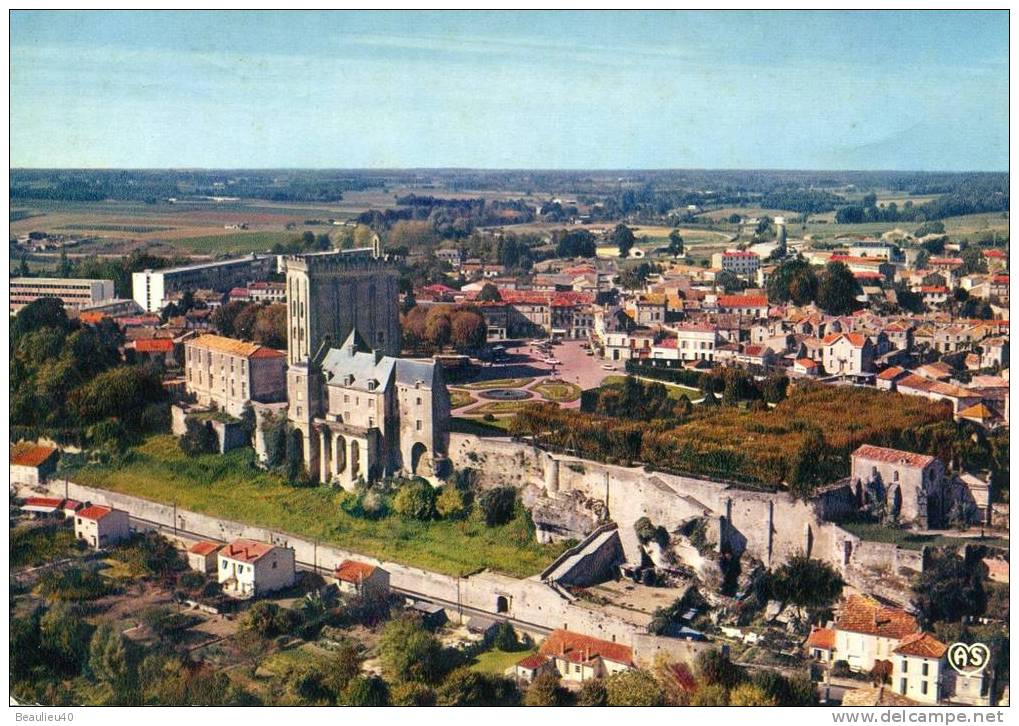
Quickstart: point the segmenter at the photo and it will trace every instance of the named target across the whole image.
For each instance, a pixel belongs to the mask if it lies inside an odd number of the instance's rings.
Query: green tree
[[[478,503],[483,514],[487,526],[496,526],[505,524],[512,519],[515,511],[517,491],[514,487],[497,487],[484,491],[479,498]]]
[[[833,315],[845,315],[854,311],[858,306],[857,296],[861,292],[859,284],[847,266],[841,262],[829,262],[824,271],[819,277],[818,281],[817,304],[827,313]]]
[[[636,241],[634,234],[625,224],[619,223],[609,234],[609,242],[619,250],[619,257],[624,258],[628,257]]]
[[[440,489],[440,492],[436,500],[436,510],[440,517],[444,519],[455,519],[463,516],[466,510],[466,504],[462,493],[453,485],[447,484]]]
[[[820,560],[811,559],[801,554],[794,556],[775,570],[770,579],[772,596],[781,602],[816,609],[830,607],[841,595],[844,583],[838,572],[830,565]]]
[[[241,630],[251,632],[262,638],[268,639],[292,632],[295,628],[299,618],[296,612],[267,601],[258,601],[242,617],[239,624]]]
[[[493,644],[500,650],[507,652],[513,652],[520,648],[520,641],[516,632],[512,625],[507,621],[503,621],[499,626],[494,637]]]
[[[818,280],[812,266],[805,259],[797,258],[780,263],[768,278],[767,287],[767,296],[772,303],[784,303],[789,302],[800,306],[809,304],[817,298]]]
[[[478,295],[477,300],[482,302],[501,301],[501,295],[497,287],[491,283],[485,283],[480,291]]]
[[[67,332],[70,328],[70,324],[60,299],[48,297],[42,297],[28,304],[17,313],[11,327],[11,337],[15,340],[26,334],[42,328],[53,328]]]
[[[450,342],[458,352],[462,353],[479,350],[485,346],[487,339],[487,328],[484,318],[478,313],[472,310],[455,311],[451,316],[450,335]]]
[[[678,257],[684,253],[684,242],[679,229],[673,229],[669,235],[668,253],[674,257]]]
[[[703,684],[695,691],[690,698],[690,705],[697,707],[723,707],[729,705],[729,690],[718,684]]]
[[[435,489],[426,481],[419,479],[414,479],[404,483],[397,492],[393,501],[393,509],[403,517],[425,521],[434,517],[436,512],[436,496]]]
[[[463,667],[452,671],[444,680],[437,692],[437,703],[442,706],[514,706],[519,704],[520,694],[513,681],[505,678],[475,671]]]
[[[387,674],[396,680],[435,683],[440,679],[444,671],[442,648],[438,640],[415,619],[407,617],[392,621],[386,624],[382,631],[379,642],[380,658]]]
[[[137,648],[123,636],[114,624],[109,621],[104,621],[98,626],[91,639],[89,651],[89,669],[96,680],[108,688],[112,696],[112,702],[123,705],[129,705],[136,697],[139,685],[137,675],[139,656]]]
[[[344,706],[389,706],[390,693],[387,683],[377,676],[358,676],[352,679],[343,691],[339,700]]]
[[[73,265],[69,260],[65,249],[61,249],[58,267],[57,276],[61,278],[69,278],[73,277]]]
[[[90,643],[94,628],[78,613],[79,607],[74,604],[57,602],[39,619],[39,643],[49,667],[59,674],[76,676],[88,661]]]
[[[641,670],[628,670],[614,674],[606,679],[607,704],[611,706],[660,706],[665,705],[665,691],[652,674]]]
[[[436,694],[433,689],[423,684],[411,682],[405,682],[394,685],[390,691],[390,703],[395,706],[434,706],[436,702]]]
[[[711,685],[718,685],[728,690],[744,680],[745,676],[742,668],[732,662],[727,655],[718,650],[708,650],[699,654],[696,659],[696,669],[701,680],[705,683]]]
[[[569,705],[571,700],[569,691],[561,686],[559,674],[551,671],[543,671],[535,677],[525,693],[524,700],[524,705],[541,707]]]
[[[815,488],[820,485],[826,483],[826,469],[824,462],[829,453],[821,429],[811,428],[807,432],[803,440],[799,446],[790,464],[787,479],[790,490],[796,495],[805,499],[812,495]]]
[[[934,550],[930,555],[928,563],[913,587],[913,604],[927,625],[939,622],[956,622],[967,616],[983,614],[986,604],[986,596],[979,568],[970,566],[952,551]]]
[[[577,696],[577,705],[582,706],[591,707],[604,706],[608,705],[608,694],[605,683],[600,679],[584,682]]]
[[[961,258],[963,262],[962,270],[964,274],[986,274],[988,270],[987,262],[980,247],[972,246],[963,250],[961,254]]]
[[[757,686],[751,683],[743,683],[732,689],[729,694],[729,705],[745,707],[750,706],[758,707],[765,706],[774,706],[778,705],[775,699],[770,696]]]

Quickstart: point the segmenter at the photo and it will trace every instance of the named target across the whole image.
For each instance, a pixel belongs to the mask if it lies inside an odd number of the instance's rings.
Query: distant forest
[[[158,203],[166,200],[213,196],[293,202],[337,202],[346,192],[401,189],[405,194],[395,199],[397,209],[366,213],[365,223],[389,225],[396,221],[427,218],[441,209],[452,221],[469,216],[475,224],[511,224],[533,220],[534,208],[519,199],[485,203],[483,199],[453,200],[440,198],[443,191],[465,194],[493,191],[548,198],[540,210],[540,219],[559,222],[577,214],[579,205],[585,206],[592,221],[631,220],[648,221],[683,212],[692,206],[702,209],[755,206],[809,215],[835,211],[839,222],[894,221],[920,222],[973,213],[1009,210],[1008,173],[772,171],[756,170],[546,171],[414,170],[11,170],[9,195],[12,201],[39,199],[88,202],[111,199]],[[877,206],[868,191],[887,190],[914,196],[938,196],[925,203]]]

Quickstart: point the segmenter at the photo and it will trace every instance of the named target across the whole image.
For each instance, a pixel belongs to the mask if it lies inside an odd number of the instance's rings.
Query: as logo
[[[982,643],[965,644],[957,641],[949,647],[947,653],[949,664],[960,674],[966,676],[974,676],[983,671],[990,659],[990,649]]]

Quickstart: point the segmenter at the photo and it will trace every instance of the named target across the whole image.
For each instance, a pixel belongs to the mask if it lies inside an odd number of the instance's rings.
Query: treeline
[[[467,199],[448,199],[411,196],[397,198],[397,203],[407,205],[393,209],[368,210],[357,216],[356,221],[376,229],[387,229],[402,221],[427,221],[434,232],[440,239],[459,239],[468,236],[478,227],[525,223],[534,220],[533,208],[521,200],[501,200],[487,201],[483,198]]]
[[[483,347],[487,340],[487,326],[483,317],[474,306],[465,304],[447,305],[414,306],[400,316],[403,344],[405,348],[415,354],[441,352],[450,346],[459,353],[474,352]]]
[[[169,408],[159,369],[153,365],[130,365],[123,362],[118,350],[124,339],[112,321],[104,321],[95,326],[84,326],[68,319],[59,300],[52,298],[42,298],[23,308],[11,324],[10,399],[11,438],[33,440],[40,436],[48,436],[61,443],[83,444],[110,452],[121,452],[145,433],[163,431],[169,427]]]
[[[733,395],[731,405],[696,407],[678,423],[666,420],[645,421],[567,410],[539,404],[530,406],[518,413],[511,425],[512,435],[533,438],[537,444],[557,450],[568,450],[586,458],[620,464],[640,462],[661,470],[773,488],[786,486],[798,494],[807,495],[815,488],[848,475],[849,454],[861,444],[869,443],[939,456],[942,460],[989,468],[1000,458],[1000,445],[953,423],[949,406],[870,389],[841,389],[804,385],[791,390],[790,396],[770,409],[765,406],[738,407]]]
[[[871,222],[924,222],[944,219],[950,217],[980,213],[1007,212],[1009,208],[1009,195],[1007,187],[1000,189],[984,189],[947,194],[919,205],[915,205],[907,200],[901,208],[894,202],[879,207],[873,194],[865,198],[862,204],[847,205],[839,208],[836,212],[836,222],[842,224],[855,224]]]

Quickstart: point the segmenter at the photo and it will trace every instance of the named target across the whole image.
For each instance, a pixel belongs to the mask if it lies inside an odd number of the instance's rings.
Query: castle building
[[[382,256],[377,236],[372,248],[305,254],[286,258],[288,361],[287,385],[289,422],[303,437],[306,469],[324,483],[338,481],[347,488],[359,480],[369,481],[401,471],[430,477],[446,458],[448,434],[449,401],[440,366],[427,362],[400,359],[400,331],[398,307],[398,273],[395,266]]]

